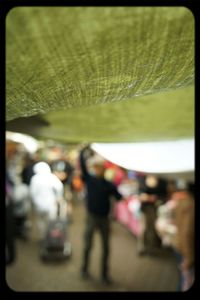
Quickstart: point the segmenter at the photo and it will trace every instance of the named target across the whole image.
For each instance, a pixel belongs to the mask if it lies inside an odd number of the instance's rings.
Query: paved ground
[[[18,256],[15,264],[6,268],[6,281],[10,288],[16,291],[175,291],[177,285],[178,277],[175,260],[171,252],[165,251],[155,257],[138,257],[136,251],[136,239],[122,226],[114,221],[112,225],[111,251],[110,264],[111,275],[114,281],[113,285],[108,287],[102,284],[99,279],[101,247],[100,238],[97,233],[94,240],[94,246],[91,258],[91,273],[94,278],[90,281],[83,281],[80,277],[79,270],[80,270],[82,251],[82,236],[84,228],[84,210],[81,203],[74,208],[74,221],[70,228],[70,239],[72,243],[73,251],[73,255],[68,261],[60,263],[42,263],[39,258],[38,253],[38,245],[35,236],[34,230],[32,230],[29,242],[17,241],[17,250]]]

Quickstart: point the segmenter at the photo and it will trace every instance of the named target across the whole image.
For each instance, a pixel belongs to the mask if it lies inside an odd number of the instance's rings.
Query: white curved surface
[[[137,143],[116,143],[112,144],[108,143],[92,143],[91,148],[106,159],[126,169],[149,173],[179,173],[190,172],[194,171],[195,167],[195,162],[194,139],[190,139],[186,140],[171,141],[161,142]]]
[[[39,146],[38,141],[31,136],[24,134],[13,132],[6,131],[6,139],[11,140],[15,142],[22,143],[24,145],[28,152],[33,153],[39,148]]]

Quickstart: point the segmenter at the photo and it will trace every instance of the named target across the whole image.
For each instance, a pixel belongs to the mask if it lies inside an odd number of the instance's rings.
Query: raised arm
[[[87,159],[93,157],[93,156],[95,153],[90,147],[90,145],[85,146],[81,151],[80,154],[80,165],[82,172],[83,178],[86,177],[91,176],[89,172],[88,171],[87,167],[86,162]]]
[[[80,153],[80,165],[83,177],[87,177],[89,174],[88,169],[87,171],[86,161],[86,157],[85,159],[86,152],[88,149],[88,147],[86,147],[82,149]]]

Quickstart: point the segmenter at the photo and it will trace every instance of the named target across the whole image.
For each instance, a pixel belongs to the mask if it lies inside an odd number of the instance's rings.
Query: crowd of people
[[[43,155],[42,151],[38,151],[31,155],[20,150],[15,153],[7,152],[6,183],[6,264],[8,265],[14,262],[16,257],[15,242],[16,236],[28,240],[31,223],[31,210],[35,211],[37,217],[38,239],[43,240],[49,221],[56,218],[58,203],[62,208],[61,213],[63,218],[73,221],[73,202],[84,201],[87,214],[83,246],[83,256],[81,270],[82,279],[90,279],[90,274],[89,270],[93,236],[96,229],[100,232],[102,240],[101,280],[108,285],[112,282],[109,272],[109,259],[110,225],[112,211],[111,198],[121,202],[131,193],[137,196],[139,202],[140,222],[142,230],[137,239],[137,247],[138,255],[156,255],[156,250],[165,247],[171,247],[177,259],[177,264],[180,275],[179,291],[187,290],[194,283],[194,217],[195,213],[194,192],[194,186],[192,182],[185,183],[185,186],[179,187],[178,181],[163,179],[151,174],[142,174],[121,168],[103,159],[87,145],[76,150],[79,154],[75,162],[70,160],[62,150],[59,156],[50,160]]]

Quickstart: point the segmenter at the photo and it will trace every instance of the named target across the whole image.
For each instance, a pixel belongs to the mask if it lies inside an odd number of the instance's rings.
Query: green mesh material
[[[75,141],[80,140],[82,141],[115,142],[119,141],[126,142],[174,139],[178,138],[188,138],[194,136],[194,101],[187,101],[194,98],[194,93],[192,88],[188,88],[182,90],[176,91],[176,100],[174,100],[174,92],[147,96],[133,101],[126,101],[115,103],[111,103],[99,105],[98,108],[94,106],[83,109],[73,109],[67,112],[63,111],[48,113],[45,119],[52,125],[48,128],[46,127],[40,132],[44,136],[51,137],[52,135],[56,138],[67,141]]]
[[[139,98],[134,101],[130,100],[113,103],[109,103],[83,108],[73,108],[67,111],[61,111],[51,112],[45,115],[41,115],[43,122],[35,117],[31,118],[24,118],[21,120],[15,120],[8,122],[8,130],[20,131],[41,137],[52,138],[67,142],[77,142],[81,141],[94,142],[131,142],[140,141],[163,140],[170,140],[180,138],[189,138],[194,136],[194,88],[190,88],[180,89],[174,92],[163,93]]]
[[[42,136],[57,137],[66,140],[127,141],[153,139],[180,138],[186,136],[193,136],[194,104],[193,86],[194,80],[194,19],[192,13],[184,7],[19,7],[11,10],[8,14],[6,20],[6,117],[7,121],[20,117],[25,117],[48,113],[45,117],[52,125],[37,132]]]

